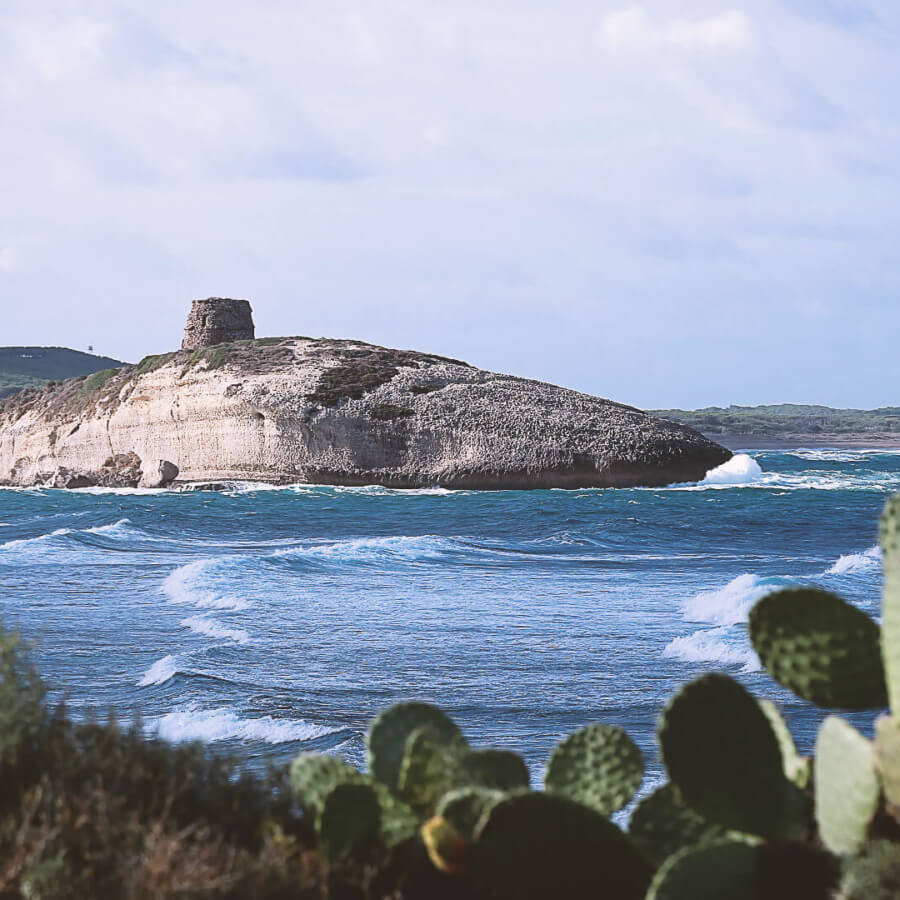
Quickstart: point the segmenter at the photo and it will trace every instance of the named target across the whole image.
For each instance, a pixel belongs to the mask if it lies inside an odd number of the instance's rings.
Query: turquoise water
[[[474,743],[516,748],[539,774],[549,751],[565,734],[592,721],[624,725],[646,753],[651,774],[658,773],[654,729],[661,705],[680,683],[707,670],[722,670],[782,702],[801,745],[810,746],[821,714],[778,689],[761,670],[746,638],[745,617],[754,600],[780,585],[810,583],[834,590],[876,615],[881,566],[875,546],[878,514],[889,492],[900,489],[900,453],[813,450],[752,452],[745,458],[699,485],[643,490],[488,492],[299,486],[277,489],[246,485],[224,493],[0,490],[0,617],[35,643],[35,659],[56,698],[64,697],[76,717],[112,708],[125,717],[138,712],[146,728],[173,740],[196,739],[249,755],[252,764],[286,759],[303,749],[332,750],[360,763],[365,723],[381,707],[409,697],[437,702],[454,716]]]

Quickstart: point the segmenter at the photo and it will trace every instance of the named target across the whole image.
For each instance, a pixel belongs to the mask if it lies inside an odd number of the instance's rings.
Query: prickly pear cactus
[[[488,895],[499,900],[546,900],[557,897],[569,900],[596,900],[599,896],[620,900],[643,900],[651,876],[651,867],[641,852],[618,827],[596,811],[559,795],[529,792],[511,796],[492,807],[479,828],[474,842],[469,849],[469,863],[472,874]]]
[[[734,900],[756,900],[754,885],[757,855],[755,842],[735,839],[708,843],[697,847],[687,847],[668,859],[657,872],[649,889],[646,900]]]
[[[479,823],[484,817],[487,811],[503,799],[505,795],[500,791],[478,787],[469,787],[455,790],[448,793],[441,798],[436,811],[437,815],[450,823],[454,829],[466,838],[472,838]]]
[[[381,813],[379,802],[372,787],[362,783],[345,782],[336,786],[326,797],[316,821],[316,830],[328,856],[334,860],[366,848],[374,843],[380,831]]]
[[[407,741],[412,732],[421,727],[431,728],[441,743],[448,744],[465,741],[454,722],[435,706],[422,703],[404,703],[385,710],[371,724],[366,740],[369,771],[376,779],[392,790],[397,790],[401,768],[406,750]]]
[[[900,719],[893,715],[883,715],[876,720],[875,752],[876,764],[886,799],[895,818],[900,810]]]
[[[768,700],[763,699],[758,701],[770,724],[776,737],[781,751],[785,776],[802,790],[808,786],[811,773],[811,767],[809,759],[799,754],[788,726],[775,704]]]
[[[660,864],[683,848],[726,838],[727,832],[722,827],[709,823],[682,802],[674,785],[666,784],[642,799],[632,814],[628,829],[629,835],[655,863]]]
[[[845,860],[840,888],[834,900],[896,900],[900,895],[900,844],[879,839],[867,845],[861,855]]]
[[[895,714],[900,715],[900,494],[895,494],[887,504],[881,519],[880,532],[880,542],[882,547],[884,580],[882,608],[882,648],[890,705]]]
[[[815,809],[819,835],[826,846],[836,854],[855,854],[864,843],[878,806],[880,789],[875,767],[875,758],[872,743],[860,734],[847,721],[835,716],[829,716],[821,724],[816,745],[815,784]]]
[[[435,816],[426,822],[422,828],[422,836],[428,855],[435,867],[449,875],[461,875],[467,873],[468,865],[466,858],[468,843],[463,835],[447,820],[439,816]]]
[[[663,759],[671,780],[684,802],[705,819],[728,829],[768,837],[785,837],[795,830],[794,786],[785,778],[780,748],[769,721],[757,702],[740,684],[724,675],[709,674],[690,682],[672,699],[660,717],[659,736]]]
[[[814,588],[791,588],[770,594],[755,605],[749,616],[748,628],[753,646],[765,668],[775,680],[802,698],[822,707],[854,710],[873,709],[886,706],[887,696],[881,654],[880,627],[865,613],[833,594]]]
[[[329,794],[339,785],[348,783],[367,785],[373,789],[379,802],[382,836],[389,847],[407,840],[418,831],[419,821],[411,809],[382,784],[361,773],[338,757],[312,753],[298,755],[290,767],[290,780],[294,796],[300,806],[314,817],[319,815]]]
[[[625,806],[633,797],[643,778],[643,758],[640,750],[622,729],[610,725],[596,724],[577,731],[556,747],[550,758],[545,778],[545,786],[547,791],[565,796],[591,807],[604,815],[609,815]]]
[[[468,783],[486,788],[490,788],[502,791],[509,791],[530,786],[530,775],[524,760],[517,754],[510,751],[489,748],[469,751],[463,759],[464,777]]]
[[[354,768],[338,757],[314,753],[304,753],[296,757],[290,766],[290,780],[295,799],[302,808],[314,816],[320,813],[329,794],[340,784],[349,783],[359,784],[365,782],[365,777]]]
[[[424,726],[414,730],[408,737],[398,779],[397,794],[421,816],[432,815],[441,796],[458,785],[463,777],[463,757],[466,752],[466,746],[459,741],[442,742],[437,732],[430,726]]]

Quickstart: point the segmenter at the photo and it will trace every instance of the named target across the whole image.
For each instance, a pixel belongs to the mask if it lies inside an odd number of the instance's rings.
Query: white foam
[[[433,535],[422,536],[398,536],[371,538],[359,538],[339,541],[328,544],[315,544],[276,550],[273,555],[277,557],[299,557],[313,559],[358,562],[379,562],[390,559],[412,562],[419,560],[438,558],[447,552],[458,549],[458,544],[451,539]]]
[[[763,476],[762,470],[758,463],[749,454],[736,454],[723,464],[709,471],[700,485],[746,485],[755,483],[761,480]]]
[[[876,545],[861,553],[843,555],[823,574],[832,575],[856,574],[874,570],[880,567],[881,561],[881,552],[880,547]]]
[[[200,608],[239,611],[249,607],[250,603],[244,599],[213,590],[208,581],[212,570],[222,562],[220,558],[201,560],[177,568],[164,580],[161,589],[171,603],[188,604]]]
[[[203,710],[193,705],[186,709],[164,715],[151,724],[149,729],[162,738],[174,742],[196,740],[210,742],[232,739],[261,741],[271,744],[277,744],[294,741],[306,741],[342,730],[306,722],[301,719],[279,719],[268,716],[256,718],[242,719],[232,710],[227,708]]]
[[[688,662],[714,663],[726,665],[741,665],[744,672],[758,671],[761,667],[758,656],[746,643],[746,633],[733,631],[727,627],[719,627],[714,629],[699,630],[690,635],[673,639],[665,648],[663,653],[665,657]]]
[[[137,686],[144,686],[159,685],[164,683],[174,676],[177,672],[177,657],[170,654],[156,661],[145,673],[141,680],[137,682]]]
[[[134,535],[135,529],[128,527],[132,524],[128,518],[123,518],[114,523],[105,525],[92,527],[84,529],[84,533],[104,535],[114,537],[128,538]]]
[[[249,640],[249,635],[246,630],[228,627],[206,615],[188,617],[182,620],[180,624],[188,628],[193,632],[218,639],[232,640],[239,644],[246,644]]]
[[[742,574],[731,581],[723,588],[699,593],[684,603],[683,612],[685,621],[702,622],[717,625],[731,625],[746,621],[750,610],[757,601],[778,587],[755,574]]]
[[[35,546],[57,537],[67,535],[72,533],[72,529],[66,528],[61,528],[48,533],[31,538],[17,539],[0,544],[0,551],[16,550],[23,549]]]

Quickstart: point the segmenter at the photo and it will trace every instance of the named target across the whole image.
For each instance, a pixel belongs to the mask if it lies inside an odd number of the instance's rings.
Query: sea
[[[51,693],[78,720],[113,714],[171,742],[195,741],[241,757],[252,770],[286,762],[302,750],[335,753],[363,766],[365,728],[377,711],[404,699],[435,702],[457,721],[473,745],[509,748],[524,755],[537,785],[551,750],[564,736],[592,722],[623,726],[646,755],[645,791],[662,779],[655,733],[660,710],[682,683],[710,671],[725,671],[758,695],[780,703],[802,752],[811,749],[823,713],[780,689],[761,668],[745,633],[748,612],[758,599],[784,586],[813,585],[835,592],[877,618],[881,575],[876,522],[888,495],[900,488],[900,451],[827,449],[747,450],[697,483],[651,489],[498,491],[235,484],[222,491],[0,489],[0,622],[22,634]]]

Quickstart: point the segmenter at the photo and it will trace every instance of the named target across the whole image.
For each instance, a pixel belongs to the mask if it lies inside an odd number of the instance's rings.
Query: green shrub
[[[107,382],[111,378],[119,372],[119,369],[111,368],[96,372],[86,377],[82,383],[81,387],[81,391],[86,394],[92,393],[100,390]]]
[[[136,366],[136,374],[141,375],[153,372],[170,362],[175,356],[174,352],[155,355],[149,355],[143,358]]]

